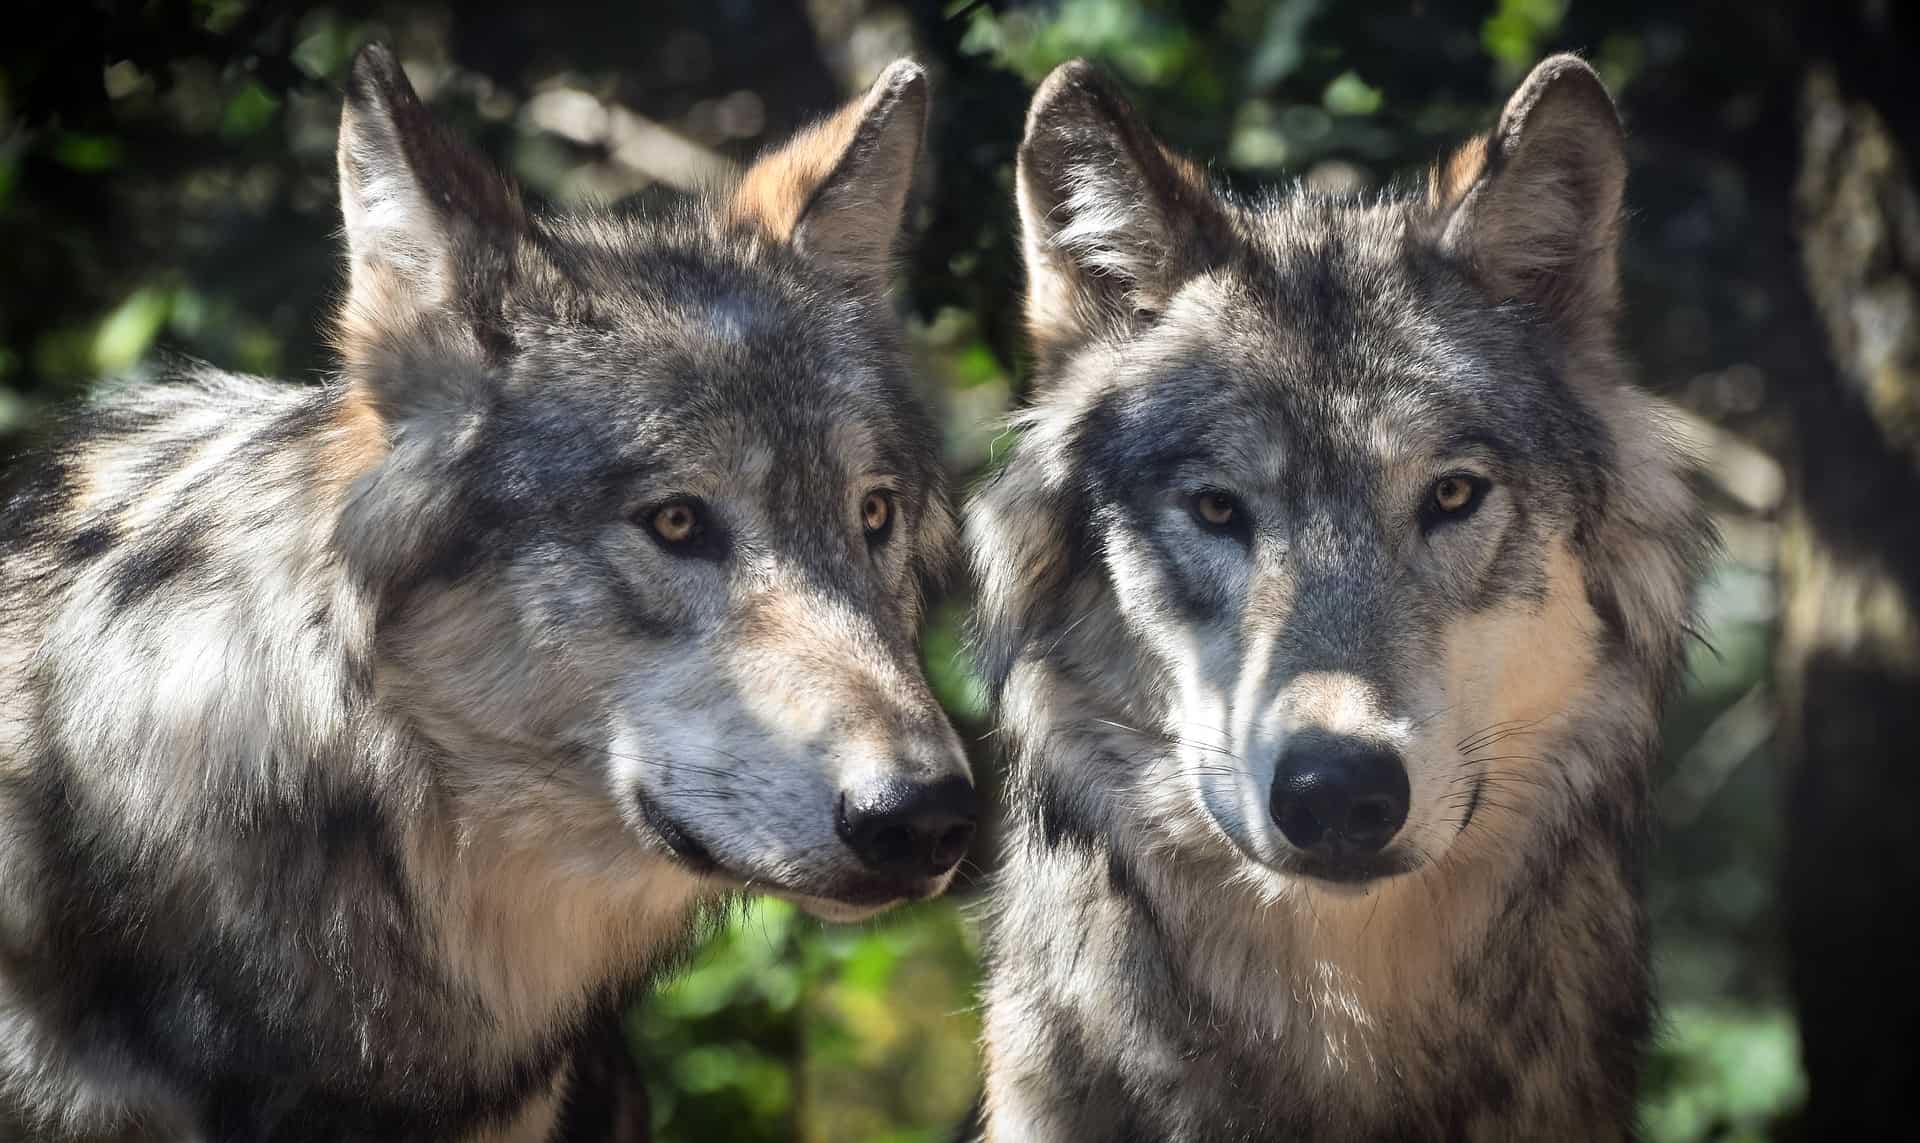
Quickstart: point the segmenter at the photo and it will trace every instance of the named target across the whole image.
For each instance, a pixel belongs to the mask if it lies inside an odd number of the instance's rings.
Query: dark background
[[[166,351],[312,384],[330,367],[322,323],[340,282],[332,156],[341,74],[355,46],[374,36],[393,42],[428,102],[540,196],[558,204],[705,184],[859,88],[895,55],[916,54],[936,75],[932,152],[901,299],[958,478],[978,473],[1023,379],[1009,168],[1030,86],[1060,59],[1087,54],[1120,75],[1160,130],[1240,187],[1289,182],[1356,190],[1415,185],[1423,165],[1492,119],[1513,84],[1548,51],[1583,51],[1619,96],[1631,135],[1627,341],[1647,383],[1684,410],[1730,550],[1706,592],[1707,624],[1657,782],[1662,829],[1653,896],[1664,1032],[1645,1086],[1643,1125],[1650,1140],[1874,1137],[1896,1131],[1916,1076],[1914,950],[1903,938],[1920,882],[1913,832],[1920,781],[1920,201],[1915,190],[1920,88],[1901,73],[1915,46],[1913,5],[1884,0],[1821,3],[1233,0],[1180,4],[1079,0],[1027,5],[840,0],[504,5],[481,3],[160,2],[15,6],[0,37],[0,456],[36,418],[105,378],[145,371]],[[975,921],[951,900],[854,929],[826,929],[776,904],[752,905],[676,984],[632,1016],[633,1041],[652,1074],[662,1139],[942,1139],[976,1092]],[[930,632],[928,662],[956,720],[976,738],[988,728],[954,625],[957,600]]]

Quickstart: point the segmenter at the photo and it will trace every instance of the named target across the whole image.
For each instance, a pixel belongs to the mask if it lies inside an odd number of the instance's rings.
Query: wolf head
[[[1217,853],[1266,886],[1354,884],[1441,863],[1464,837],[1499,840],[1550,817],[1623,757],[1645,760],[1659,694],[1680,660],[1692,584],[1709,541],[1654,406],[1624,382],[1612,341],[1625,152],[1615,108],[1594,72],[1575,57],[1543,62],[1512,98],[1494,131],[1439,169],[1425,198],[1363,202],[1296,195],[1246,202],[1213,190],[1199,168],[1162,145],[1098,71],[1078,61],[1058,68],[1036,93],[1019,157],[1018,194],[1029,277],[1028,318],[1039,369],[1013,460],[980,496],[969,530],[984,597],[979,632],[1004,710],[1026,753],[1025,792],[1049,834],[1079,823],[1144,832],[1142,842]]]
[[[431,120],[391,55],[375,46],[358,58],[348,91],[338,152],[350,278],[336,330],[349,392],[338,434],[344,507],[335,539],[350,571],[378,599],[377,690],[448,756],[449,781],[528,844],[604,865],[629,852],[653,851],[720,882],[784,894],[832,913],[941,891],[972,833],[972,792],[959,743],[928,690],[915,655],[925,587],[941,574],[952,531],[934,428],[909,391],[906,358],[885,289],[925,125],[926,79],[913,63],[893,64],[862,99],[751,168],[737,190],[649,219],[606,212],[548,217],[530,211],[510,183]]]

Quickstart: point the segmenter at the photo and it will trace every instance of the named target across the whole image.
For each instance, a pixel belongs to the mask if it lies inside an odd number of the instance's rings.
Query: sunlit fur
[[[1158,143],[1108,82],[1085,63],[1063,65],[1034,96],[1019,176],[1033,341],[1041,364],[1011,457],[969,506],[969,542],[980,587],[979,638],[1010,754],[1007,846],[991,919],[986,1043],[988,1136],[995,1140],[1565,1139],[1626,1136],[1651,1014],[1642,887],[1647,787],[1662,699],[1683,661],[1693,588],[1713,542],[1656,403],[1628,384],[1611,336],[1624,152],[1611,102],[1585,64],[1560,56],[1528,78],[1494,133],[1443,170],[1428,198],[1324,199],[1302,192],[1243,201],[1215,191]],[[1301,731],[1337,732],[1392,746],[1406,762],[1411,812],[1366,881],[1335,883],[1312,874],[1272,820],[1269,803],[1280,747]],[[1422,515],[1437,480],[1462,472],[1488,482],[1474,513],[1455,522]],[[1244,535],[1202,528],[1193,498],[1211,489],[1237,497]]]
[[[390,54],[363,52],[348,89],[339,156],[350,271],[337,329],[342,375],[307,389],[189,367],[74,409],[14,470],[0,508],[0,1136],[249,1139],[602,1139],[646,1124],[618,1031],[621,1007],[685,945],[699,918],[739,890],[781,893],[825,915],[853,918],[945,885],[880,883],[835,833],[839,794],[864,777],[964,775],[964,756],[923,680],[915,647],[925,587],[940,576],[952,535],[932,422],[911,398],[883,252],[896,237],[926,114],[924,75],[903,62],[834,122],[753,168],[814,195],[778,218],[726,193],[654,214],[534,215],[499,175],[428,119]],[[652,531],[659,504],[699,504],[698,550],[673,550]],[[884,545],[866,536],[861,504],[882,488],[897,513]]]

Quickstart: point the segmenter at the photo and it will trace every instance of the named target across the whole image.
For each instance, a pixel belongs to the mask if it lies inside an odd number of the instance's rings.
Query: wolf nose
[[[841,794],[836,825],[839,835],[867,867],[897,877],[916,879],[938,877],[953,868],[963,858],[974,833],[977,808],[974,788],[965,777],[951,776],[929,784],[887,780]]]
[[[1410,798],[1409,781],[1399,755],[1386,747],[1343,736],[1308,733],[1294,736],[1282,752],[1271,796],[1271,816],[1289,842],[1298,848],[1324,854],[1368,855],[1383,849],[1406,821]]]

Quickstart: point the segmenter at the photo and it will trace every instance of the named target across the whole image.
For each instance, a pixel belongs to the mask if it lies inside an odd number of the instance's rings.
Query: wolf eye
[[[877,490],[867,494],[862,503],[862,517],[865,536],[870,544],[877,545],[885,542],[890,536],[895,515],[893,493],[886,490]]]
[[[632,518],[636,524],[643,524],[659,547],[674,556],[717,561],[726,557],[728,535],[723,523],[710,512],[707,505],[697,497],[681,496],[642,509]]]
[[[1434,498],[1436,507],[1445,512],[1457,512],[1465,508],[1474,496],[1474,490],[1468,480],[1462,477],[1453,476],[1444,478],[1435,485]]]
[[[688,544],[696,539],[700,530],[701,521],[698,513],[692,504],[682,501],[663,505],[654,512],[651,521],[652,529],[657,538],[667,545]]]
[[[1455,473],[1442,477],[1432,485],[1422,510],[1423,526],[1430,530],[1436,526],[1465,519],[1477,510],[1490,483],[1485,478],[1467,473]]]
[[[1247,527],[1247,516],[1239,501],[1232,494],[1217,490],[1204,490],[1191,497],[1190,510],[1196,521],[1204,528],[1210,531],[1237,535],[1245,532]]]

